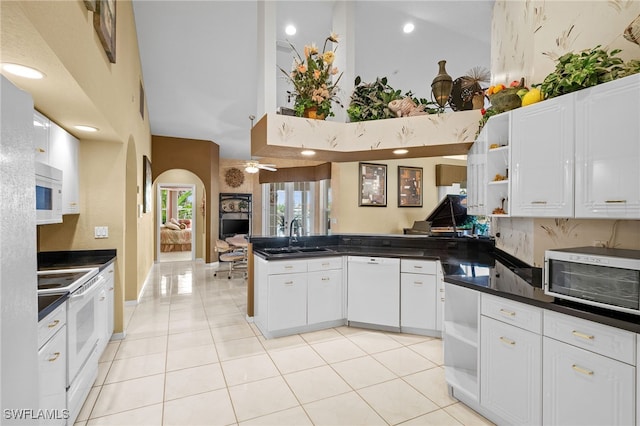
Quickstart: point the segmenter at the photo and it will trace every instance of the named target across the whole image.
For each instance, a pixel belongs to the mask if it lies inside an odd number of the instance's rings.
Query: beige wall
[[[404,228],[412,226],[415,220],[424,220],[438,203],[437,190],[435,184],[435,168],[437,164],[467,165],[465,161],[446,159],[439,157],[421,158],[376,161],[372,163],[387,164],[387,207],[358,207],[359,183],[359,171],[357,162],[341,163],[334,163],[332,169],[332,180],[331,184],[333,200],[331,215],[332,219],[332,233],[388,233],[401,234]],[[423,185],[424,191],[422,208],[397,207],[398,192],[397,187],[397,168],[399,166],[423,167]]]
[[[157,197],[158,186],[175,184],[186,185],[195,185],[195,193],[193,217],[195,224],[195,232],[192,233],[193,243],[195,246],[195,255],[196,259],[204,259],[206,226],[205,216],[201,207],[202,205],[205,187],[201,179],[191,172],[186,170],[178,169],[174,169],[162,173],[156,180],[154,184],[153,192]],[[155,228],[153,240],[156,241],[155,247],[157,259],[157,241],[159,241],[157,231],[160,224],[156,216],[155,224]]]
[[[112,64],[108,61],[93,26],[93,14],[87,10],[82,0],[70,1],[30,1],[2,2],[2,57],[20,57],[23,63],[35,63],[48,74],[48,78],[38,83],[43,88],[32,92],[37,109],[80,138],[79,161],[81,210],[79,215],[65,215],[63,224],[39,226],[39,251],[62,250],[117,249],[116,277],[115,332],[123,331],[123,307],[126,291],[137,294],[153,262],[153,215],[145,214],[140,217],[126,213],[142,202],[142,191],[137,196],[137,203],[126,202],[127,188],[135,187],[142,188],[142,155],[151,155],[149,122],[139,114],[139,87],[142,77],[132,4],[126,0],[117,2],[116,63]],[[96,124],[100,129],[99,136],[88,138],[71,130],[70,125],[80,121],[89,124]],[[94,226],[109,226],[109,239],[94,239]],[[134,244],[125,251],[125,233],[135,232]],[[126,263],[134,265],[133,274],[125,274]],[[136,149],[128,149],[128,143],[134,144]],[[127,160],[129,154],[137,158]],[[132,172],[129,165],[135,165]]]
[[[622,37],[623,30],[640,14],[640,1],[513,1],[497,0],[494,9],[492,31],[492,74],[494,83],[504,83],[524,76],[528,84],[541,82],[555,67],[555,60],[567,52],[591,48],[599,44],[606,48],[619,48],[623,59],[640,58],[640,46],[632,43]],[[551,248],[572,247],[591,245],[596,241],[602,241],[610,247],[640,249],[640,221],[623,220],[554,219],[532,218],[495,218],[492,222],[492,233],[501,235],[496,240],[496,245],[526,262],[541,267],[544,260],[544,251]]]

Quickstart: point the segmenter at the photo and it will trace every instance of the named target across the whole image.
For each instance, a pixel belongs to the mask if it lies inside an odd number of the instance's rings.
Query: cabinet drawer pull
[[[45,153],[46,151],[42,148],[39,147],[35,150],[40,153]]]
[[[70,202],[69,205],[71,206],[75,206],[78,204],[75,202]]]
[[[320,280],[325,281],[330,281],[330,278],[328,277],[324,277]]]
[[[547,203],[547,201],[532,201],[531,204],[542,205],[546,205]]]
[[[418,265],[414,265],[414,268],[417,269],[422,269],[422,266]]]
[[[504,343],[508,344],[509,345],[515,345],[516,342],[513,340],[501,336],[499,339]]]
[[[582,374],[591,376],[595,373],[591,370],[589,370],[581,367],[575,364],[572,364],[572,369]]]
[[[114,290],[114,287],[111,287],[107,290],[112,291]]]
[[[108,273],[113,274],[114,272],[113,268],[112,270],[111,268],[108,272]]]
[[[322,263],[323,268],[324,267],[326,267],[330,266],[330,263],[326,262],[328,263]]]
[[[575,336],[584,339],[588,340],[592,340],[596,337],[595,336],[586,334],[575,330],[573,330],[572,333]]]
[[[414,281],[414,285],[417,285],[422,286],[423,284],[423,282],[419,281]]]
[[[625,203],[628,201],[624,200],[607,200],[604,202],[608,204],[621,203]]]
[[[294,267],[291,265],[285,265],[284,268],[287,269],[291,269]]]
[[[444,297],[443,297],[440,299],[443,303],[445,301]]]
[[[102,297],[101,297],[99,301],[103,301],[107,298],[104,296]]]
[[[440,287],[439,292],[443,293],[445,291],[443,290],[445,289],[441,288]]]
[[[58,359],[61,354],[60,352],[55,352],[53,357],[48,359],[49,362],[54,362]]]
[[[506,310],[504,309],[500,309],[500,313],[506,316],[514,317],[516,314],[515,312]]]
[[[287,281],[283,283],[286,285],[293,285],[294,282],[292,281]]]
[[[47,326],[49,327],[47,328],[53,328],[57,326],[60,322],[61,321],[57,319],[55,320]]]

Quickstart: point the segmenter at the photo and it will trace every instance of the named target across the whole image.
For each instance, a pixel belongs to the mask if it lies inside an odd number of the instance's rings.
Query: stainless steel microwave
[[[640,250],[617,249],[594,247],[578,247],[565,249],[547,250],[545,254],[544,289],[545,293],[556,297],[599,307],[640,315]]]
[[[59,169],[55,168],[43,163],[35,162],[35,174],[36,222],[38,225],[56,223],[62,223],[62,184],[63,172]]]

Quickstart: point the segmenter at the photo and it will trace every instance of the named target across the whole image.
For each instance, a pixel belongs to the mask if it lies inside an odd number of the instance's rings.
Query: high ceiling
[[[258,115],[258,42],[262,35],[258,33],[258,1],[169,1],[135,0],[134,11],[152,134],[159,135],[210,140],[220,145],[222,158],[250,159],[250,115]],[[355,53],[355,68],[350,74],[361,76],[364,82],[387,75],[390,85],[405,92],[410,90],[419,97],[429,97],[429,84],[437,72],[437,61],[447,59],[447,72],[455,79],[477,65],[490,69],[490,34],[493,0],[445,1],[355,1],[353,25],[355,37],[351,42]],[[312,41],[320,45],[332,29],[333,1],[300,1],[276,1],[276,40],[288,40],[300,50]],[[290,68],[292,55],[279,47],[277,65],[285,69]],[[275,81],[279,106],[286,106],[285,81]],[[299,31],[293,36],[285,36],[284,27],[291,22]],[[411,20],[416,28],[412,34],[403,34],[402,27]],[[352,81],[339,84],[351,91]]]

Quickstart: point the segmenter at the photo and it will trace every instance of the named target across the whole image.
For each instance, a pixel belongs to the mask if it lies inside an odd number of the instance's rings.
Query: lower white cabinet
[[[40,424],[53,425],[66,425],[65,412],[67,405],[66,385],[67,381],[67,352],[66,307],[66,302],[39,322],[38,333],[39,348],[38,355],[38,367],[39,387],[38,408],[46,411],[48,418],[40,420]]]
[[[438,284],[437,277],[437,261],[408,260],[402,258],[401,263],[400,286],[400,325],[402,331],[418,333],[422,331],[432,331],[439,330],[437,319],[438,311],[436,307],[439,302],[437,288]]]
[[[307,283],[306,274],[300,273],[295,274],[286,274],[269,276],[268,285],[268,325],[270,330],[278,330],[303,326],[307,324]]]
[[[481,405],[503,419],[509,424],[526,425],[541,425],[542,411],[542,389],[541,364],[542,339],[541,335],[482,315],[481,319],[480,382],[481,386],[480,395]]]
[[[329,321],[336,321],[344,318],[343,309],[343,298],[342,269],[333,269],[333,270],[309,272],[307,279],[307,295],[308,299],[307,308],[307,320],[309,324],[314,324]]]
[[[631,425],[635,423],[635,367],[544,336],[543,363],[545,367],[543,374],[543,425]]]

